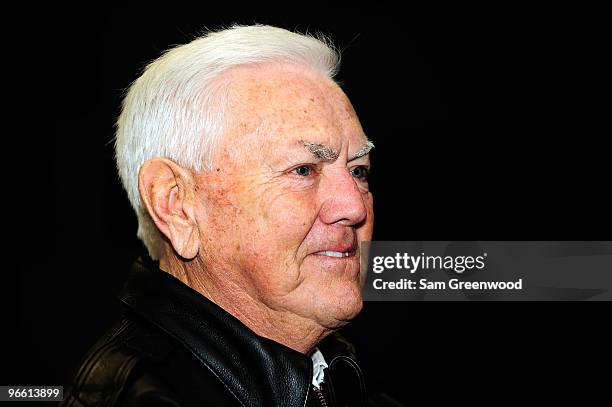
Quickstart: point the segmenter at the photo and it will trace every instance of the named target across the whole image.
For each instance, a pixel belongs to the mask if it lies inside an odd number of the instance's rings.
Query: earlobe
[[[175,224],[179,222],[172,222],[170,228],[171,241],[174,249],[183,259],[193,259],[198,254],[199,248],[199,233],[196,227],[187,226],[183,228],[177,228]]]
[[[178,255],[187,259],[192,259],[197,255],[199,248],[199,232],[194,205],[195,195],[194,180],[191,172],[183,168],[171,160],[164,158],[155,158],[145,162],[139,170],[138,185],[142,204],[147,210],[152,219],[162,234],[167,238]]]

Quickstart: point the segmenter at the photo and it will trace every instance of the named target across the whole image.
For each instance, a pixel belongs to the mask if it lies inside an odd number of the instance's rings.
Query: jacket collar
[[[205,368],[210,370],[244,406],[269,406],[304,407],[312,378],[312,364],[309,357],[274,341],[258,336],[237,319],[205,297],[160,269],[158,263],[142,256],[135,263],[124,287],[118,298],[135,312],[164,331],[189,351]]]

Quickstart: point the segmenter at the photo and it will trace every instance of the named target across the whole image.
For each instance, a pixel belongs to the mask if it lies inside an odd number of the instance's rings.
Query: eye
[[[369,170],[367,167],[363,166],[359,166],[354,168],[351,170],[351,175],[355,178],[363,180],[367,180],[369,174]]]
[[[314,171],[314,168],[310,165],[302,165],[298,167],[297,167],[292,170],[292,172],[300,176],[306,177],[311,175]]]

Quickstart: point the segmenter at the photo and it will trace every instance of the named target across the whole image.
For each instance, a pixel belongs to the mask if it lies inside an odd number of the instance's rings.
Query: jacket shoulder
[[[66,407],[115,406],[135,407],[140,406],[187,406],[193,403],[203,407],[209,405],[233,405],[233,397],[227,394],[223,385],[205,369],[176,341],[164,332],[145,322],[126,317],[110,329],[87,353],[83,358],[61,405]]]
[[[81,361],[71,384],[64,398],[63,406],[117,406],[126,388],[134,378],[135,374],[146,364],[152,361],[164,359],[174,346],[161,334],[146,330],[143,326],[128,318],[123,318],[108,331],[103,337],[98,340]]]

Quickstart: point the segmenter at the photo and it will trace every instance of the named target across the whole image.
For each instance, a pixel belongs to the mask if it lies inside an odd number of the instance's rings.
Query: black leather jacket
[[[352,346],[337,335],[331,335],[318,346],[329,364],[321,392],[316,391],[311,384],[313,367],[310,357],[278,343],[256,335],[238,320],[203,296],[159,268],[158,263],[142,258],[137,261],[119,298],[126,308],[123,318],[88,352],[83,360],[72,384],[66,393],[63,406],[230,406],[257,407],[360,406],[366,406],[365,387],[361,371],[355,360]],[[370,405],[396,405],[375,403]]]

